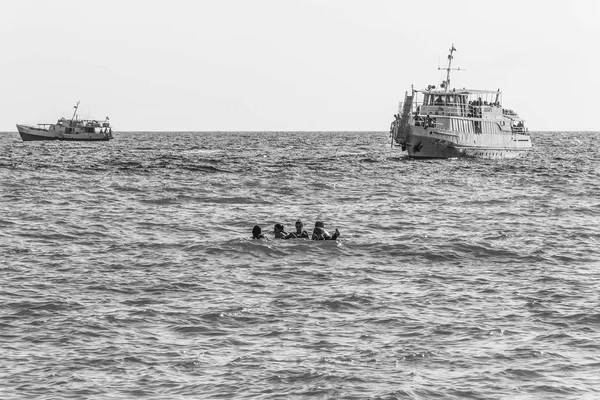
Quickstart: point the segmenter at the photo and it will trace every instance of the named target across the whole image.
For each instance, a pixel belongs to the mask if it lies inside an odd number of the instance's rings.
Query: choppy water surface
[[[533,133],[534,149],[526,158],[515,160],[409,160],[391,146],[386,132],[265,133],[120,133],[109,143],[22,142],[15,133],[0,134],[0,398],[14,398],[346,398],[415,399],[512,398],[599,398],[600,394],[600,158],[597,148],[600,133]],[[290,230],[298,217],[311,229],[316,219],[343,233],[339,242],[249,240],[251,229],[257,223],[272,237],[273,224],[281,222]]]

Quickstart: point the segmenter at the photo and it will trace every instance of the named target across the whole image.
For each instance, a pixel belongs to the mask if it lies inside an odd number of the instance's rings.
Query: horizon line
[[[355,133],[363,133],[367,132],[372,133],[389,133],[389,131],[383,130],[173,130],[175,131],[167,130],[113,130],[113,133],[278,133],[276,132],[285,133],[336,133],[340,132]],[[543,133],[554,132],[571,133],[575,132],[584,133],[599,133],[600,130],[529,130],[528,133]],[[13,133],[18,134],[18,131],[0,131],[0,133]]]

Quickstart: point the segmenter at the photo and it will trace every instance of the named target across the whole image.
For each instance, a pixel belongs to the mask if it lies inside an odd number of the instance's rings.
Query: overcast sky
[[[81,100],[80,116],[101,119],[108,115],[116,131],[341,130],[387,130],[406,89],[438,85],[444,76],[436,67],[445,65],[447,53],[453,42],[456,49],[454,65],[467,70],[453,73],[452,86],[503,91],[504,106],[520,113],[532,131],[600,130],[597,96],[600,91],[599,61],[600,3],[594,0],[554,1],[502,1],[300,0],[164,0],[52,0],[0,1],[0,131],[16,131],[15,123],[49,123],[62,116],[69,117],[77,100]]]

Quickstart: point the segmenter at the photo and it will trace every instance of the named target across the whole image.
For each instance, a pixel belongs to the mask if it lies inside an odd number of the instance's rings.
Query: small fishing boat
[[[406,92],[390,129],[393,145],[399,146],[413,158],[447,158],[462,157],[485,158],[515,158],[526,154],[532,147],[531,138],[522,118],[514,111],[503,106],[501,91],[450,88],[450,72],[461,68],[452,68],[453,54],[456,50],[453,44],[448,56],[448,66],[438,70],[446,70],[446,80],[440,84],[440,89],[430,84],[426,89],[418,90],[412,88],[410,93]]]
[[[23,141],[57,140],[76,141],[107,141],[113,138],[112,131],[108,116],[104,121],[90,120],[82,120],[78,119],[77,112],[79,106],[79,102],[74,106],[75,110],[71,119],[60,118],[55,124],[48,124],[26,125],[16,124],[18,131]]]

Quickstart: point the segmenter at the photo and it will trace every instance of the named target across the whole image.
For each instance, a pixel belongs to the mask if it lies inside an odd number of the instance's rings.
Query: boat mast
[[[77,104],[74,106],[75,110],[73,116],[71,120],[72,122],[75,119],[78,108],[80,101],[77,101]]]
[[[443,83],[446,93],[449,89],[450,83],[450,71],[453,70],[460,70],[460,68],[451,68],[451,64],[453,59],[453,52],[457,50],[456,49],[452,43],[452,48],[450,49],[450,53],[448,56],[448,67],[446,68],[447,74],[446,80]],[[442,70],[442,68],[438,67],[438,70]]]

